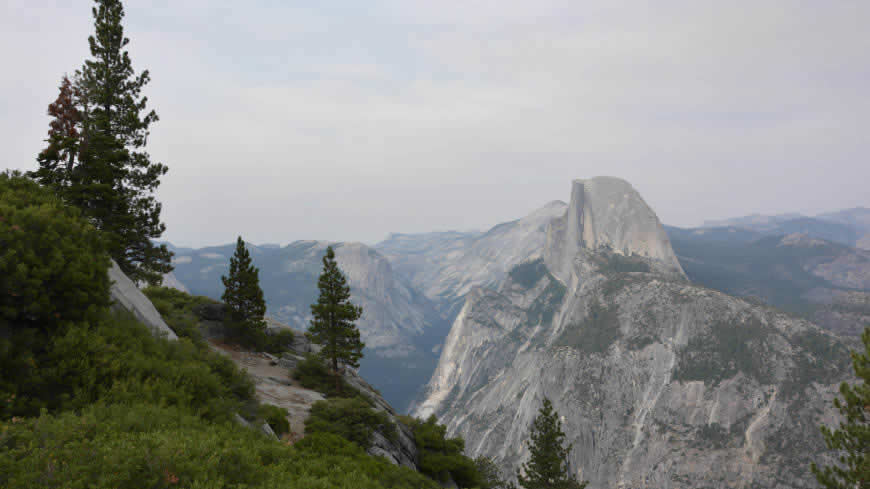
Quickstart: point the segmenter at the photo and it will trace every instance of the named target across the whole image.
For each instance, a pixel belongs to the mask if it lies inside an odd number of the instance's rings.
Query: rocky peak
[[[684,275],[665,231],[657,216],[632,186],[624,180],[612,177],[596,177],[591,179],[573,181],[570,203],[562,216],[551,221],[547,231],[547,240],[544,249],[544,259],[551,272],[564,283],[570,282],[574,260],[581,250],[607,249],[626,256],[636,255],[652,259],[661,271]]]

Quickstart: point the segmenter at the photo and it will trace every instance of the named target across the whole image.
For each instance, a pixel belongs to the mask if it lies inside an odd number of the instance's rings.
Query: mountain
[[[837,333],[858,336],[870,322],[870,251],[812,237],[806,234],[769,235],[736,227],[687,229],[667,227],[667,231],[682,266],[692,282],[737,296],[752,296],[791,313],[799,315]]]
[[[453,320],[464,301],[464,296],[474,287],[486,287],[497,283],[503,279],[509,269],[540,250],[546,240],[546,229],[552,219],[564,213],[566,203],[559,201],[554,201],[518,220],[499,224],[485,232],[443,232],[412,234],[392,234],[384,241],[374,247],[391,262],[395,270],[432,301],[447,320]]]
[[[353,302],[363,307],[363,315],[357,323],[366,346],[364,359],[361,364],[361,374],[371,379],[377,379],[376,385],[390,403],[403,409],[431,375],[437,361],[437,354],[432,350],[443,341],[449,325],[441,317],[432,302],[395,274],[390,263],[374,249],[359,243],[332,243],[336,252],[336,258],[350,285]],[[260,283],[266,298],[268,315],[299,330],[305,330],[311,317],[310,306],[318,297],[317,281],[322,269],[321,260],[329,243],[322,241],[298,241],[283,247],[248,245],[254,263],[260,270]],[[176,279],[193,293],[219,299],[224,290],[220,277],[227,273],[229,257],[233,254],[234,244],[195,250],[176,251],[174,262]]]
[[[811,237],[819,238],[863,249],[870,250],[870,209],[860,207],[822,214],[814,217],[809,217],[794,213],[771,216],[756,214],[749,216],[720,220],[706,220],[701,228],[737,228],[769,235],[806,234]]]
[[[870,250],[870,208],[858,207],[859,208],[848,209],[830,213],[822,214],[818,218],[847,225],[858,231],[859,236],[855,245],[860,248]]]
[[[817,426],[836,419],[831,401],[839,382],[850,378],[849,348],[853,344],[794,316],[688,282],[658,218],[628,183],[611,177],[574,181],[570,203],[563,215],[548,225],[545,245],[524,262],[512,267],[494,287],[471,288],[445,342],[436,370],[414,415],[436,415],[452,434],[464,436],[468,453],[493,457],[507,476],[528,457],[527,433],[544,397],[549,398],[561,415],[568,442],[575,444],[570,463],[593,488],[805,487],[810,479],[809,462],[829,459]]]

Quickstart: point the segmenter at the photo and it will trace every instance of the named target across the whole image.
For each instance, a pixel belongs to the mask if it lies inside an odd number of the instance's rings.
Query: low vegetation
[[[686,346],[678,352],[678,362],[672,378],[678,381],[696,381],[701,380],[714,384],[734,376],[739,372],[763,382],[770,380],[771,373],[764,366],[767,346],[766,341],[768,330],[758,319],[752,318],[744,319],[735,318],[715,322],[711,325],[709,334],[691,338]]]
[[[420,471],[438,481],[445,482],[452,479],[460,487],[468,488],[479,487],[487,487],[473,460],[464,455],[464,440],[460,438],[446,438],[446,426],[438,424],[435,416],[430,416],[426,421],[406,417],[402,418],[412,429],[418,451]]]
[[[312,407],[309,417],[306,421],[305,430],[306,434],[326,432],[337,435],[366,449],[370,447],[373,433],[377,432],[390,440],[397,440],[397,431],[396,427],[385,413],[377,411],[365,400],[359,397],[354,398],[342,398],[316,402]]]
[[[604,353],[616,341],[620,338],[621,333],[618,315],[618,309],[616,305],[604,306],[597,300],[590,302],[588,315],[579,323],[567,326],[565,330],[556,342],[556,345],[570,347],[586,353]]]

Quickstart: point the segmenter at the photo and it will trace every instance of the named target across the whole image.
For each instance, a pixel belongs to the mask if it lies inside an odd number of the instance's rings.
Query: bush
[[[395,440],[397,436],[396,427],[385,413],[373,410],[365,399],[358,398],[351,399],[332,399],[325,401],[318,401],[312,407],[305,429],[306,434],[325,432],[337,435],[366,449],[370,447],[372,434],[377,431],[388,439]]]
[[[478,471],[475,462],[463,454],[464,448],[464,441],[461,437],[451,438],[446,438],[446,427],[437,423],[437,419],[432,415],[425,421],[417,419],[409,420],[414,434],[419,456],[419,468],[421,472],[444,483],[451,477],[461,487],[467,488],[483,486],[485,482]]]
[[[288,413],[287,409],[267,404],[260,405],[260,415],[265,421],[279,437],[282,435],[290,432],[290,424],[287,419]]]
[[[109,279],[107,273],[110,263],[102,236],[74,209],[66,208],[51,192],[19,174],[0,173],[0,399],[7,401],[0,404],[0,417],[34,414],[51,402],[53,395],[40,391],[54,381],[42,367],[51,335],[85,321],[95,320],[109,303]],[[63,385],[50,387],[54,393],[63,389]]]
[[[303,361],[299,362],[293,372],[293,378],[299,381],[304,388],[313,390],[323,394],[325,397],[330,398],[342,397],[349,398],[361,396],[359,391],[350,386],[343,378],[340,381],[342,386],[340,392],[336,389],[335,382],[335,378],[330,372],[328,368],[320,359],[317,355],[312,354],[308,354]]]
[[[145,401],[168,406],[178,406],[209,419],[229,419],[241,401],[252,399],[254,390],[251,380],[228,359],[184,339],[172,341],[152,336],[151,332],[128,313],[111,313],[105,310],[97,320],[69,326],[62,332],[46,339],[45,352],[30,352],[32,363],[30,374],[26,379],[18,379],[11,394],[13,401],[7,403],[3,409],[4,417],[36,415],[41,407],[51,410],[78,409],[95,402],[118,402]]]
[[[0,436],[0,487],[30,488],[121,489],[188,487],[195,488],[240,487],[255,488],[317,489],[362,487],[376,489],[436,489],[438,485],[416,472],[367,455],[362,449],[334,435],[320,433],[309,436],[292,447],[272,441],[251,430],[246,430],[231,422],[210,423],[181,409],[140,403],[115,405],[93,405],[78,413],[68,412],[56,416],[46,415],[5,425]]]
[[[270,353],[279,354],[287,351],[294,341],[294,333],[288,329],[284,329],[272,334],[267,333],[266,336],[265,350]]]
[[[86,319],[92,310],[109,305],[109,279],[107,274],[110,264],[103,238],[76,209],[68,208],[48,190],[19,175],[6,173],[0,175],[0,330],[32,328],[48,333],[62,325]]]
[[[199,327],[200,320],[199,315],[195,312],[198,307],[207,304],[217,304],[215,300],[202,296],[196,296],[171,288],[159,286],[150,286],[143,289],[143,293],[147,296],[166,322],[178,336],[188,338],[195,343],[204,345],[204,340]]]

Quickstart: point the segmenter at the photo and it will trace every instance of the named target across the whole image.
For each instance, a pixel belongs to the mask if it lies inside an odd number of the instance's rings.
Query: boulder
[[[110,295],[114,308],[130,312],[133,316],[149,328],[155,336],[160,336],[172,340],[177,340],[177,336],[174,332],[165,322],[159,313],[150,301],[139,289],[134,282],[123,273],[116,262],[113,260],[108,274],[111,281]]]

